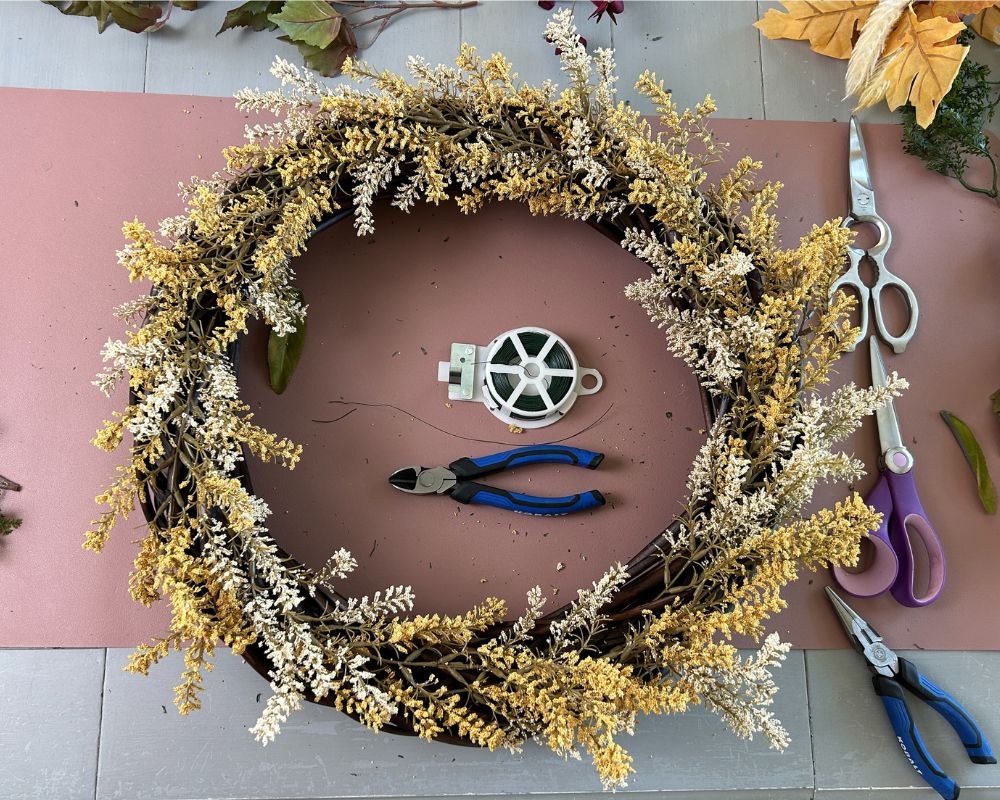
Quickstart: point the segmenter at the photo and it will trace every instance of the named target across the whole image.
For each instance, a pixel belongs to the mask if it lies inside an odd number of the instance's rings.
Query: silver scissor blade
[[[893,401],[890,399],[881,407],[876,410],[876,418],[881,450],[883,454],[894,448],[903,448],[903,443],[900,428]],[[887,375],[877,339],[873,334],[870,338],[870,353],[872,380],[872,385],[878,387],[887,387]]]
[[[849,124],[849,167],[851,202],[851,215],[858,219],[862,219],[867,215],[873,214],[875,210],[874,193],[864,141],[857,118],[852,115]]]
[[[831,587],[827,586],[825,590],[844,629],[853,647],[860,653],[864,653],[864,643],[857,637],[856,628],[864,624],[864,620],[858,615],[836,594]]]

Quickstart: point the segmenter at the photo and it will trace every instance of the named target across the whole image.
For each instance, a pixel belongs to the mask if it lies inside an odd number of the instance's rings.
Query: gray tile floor
[[[244,730],[255,720],[266,684],[238,659],[223,654],[208,681],[204,710],[182,719],[171,707],[177,664],[169,661],[144,679],[124,674],[125,650],[0,650],[0,800],[107,798],[182,800],[472,796],[479,797],[600,796],[599,786],[587,764],[563,763],[541,748],[528,747],[519,756],[453,747],[373,734],[329,710],[311,707],[290,722],[277,742],[261,750]],[[779,712],[794,740],[781,756],[762,743],[735,740],[714,717],[699,711],[675,718],[645,720],[629,745],[639,771],[627,792],[676,800],[850,798],[934,798],[899,752],[861,660],[851,651],[794,652],[780,674]],[[709,89],[720,105],[720,116],[812,120],[847,119],[851,106],[842,100],[842,63],[813,54],[801,44],[763,40],[750,25],[772,2],[641,2],[630,0],[617,28],[580,22],[593,45],[616,45],[620,76],[627,79],[648,67],[664,78],[681,104],[694,103]],[[275,52],[295,60],[296,51],[265,34],[214,34],[232,1],[173,16],[177,27],[147,37],[112,28],[99,37],[91,20],[62,17],[37,2],[0,2],[0,85],[11,86],[227,96],[246,85],[272,86],[268,68]],[[413,48],[433,62],[449,60],[462,39],[490,52],[502,49],[525,80],[559,78],[551,52],[535,34],[545,18],[534,2],[487,1],[466,12],[416,12],[395,22],[365,56],[376,64],[397,70]],[[1000,653],[917,652],[907,656],[963,700],[997,742],[1000,738]],[[914,703],[928,745],[963,786],[962,798],[1000,798],[1000,768],[970,765],[946,724]],[[1000,49],[977,46],[976,57],[1000,67]],[[864,119],[891,121],[885,109],[876,109]]]

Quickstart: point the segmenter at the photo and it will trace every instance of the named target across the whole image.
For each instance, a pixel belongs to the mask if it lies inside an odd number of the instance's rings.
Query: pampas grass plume
[[[874,74],[887,39],[900,17],[909,5],[910,0],[881,0],[872,11],[864,25],[849,60],[845,81],[846,97],[858,94]]]

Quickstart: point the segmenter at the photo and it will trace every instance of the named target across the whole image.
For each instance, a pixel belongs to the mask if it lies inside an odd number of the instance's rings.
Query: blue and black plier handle
[[[940,714],[957,733],[971,761],[978,764],[996,764],[997,760],[981,728],[969,712],[946,692],[928,679],[911,663],[886,646],[877,631],[828,586],[825,590],[850,641],[874,673],[873,682],[875,692],[881,699],[900,746],[912,766],[944,800],[956,800],[960,790],[958,784],[943,771],[927,750],[907,704],[903,691],[904,687]]]
[[[517,467],[542,463],[553,463],[596,469],[604,459],[604,454],[562,445],[535,445],[475,458],[460,458],[444,468],[403,467],[390,475],[390,483],[401,490],[414,493],[446,493],[461,503],[487,505],[520,513],[536,515],[563,515],[595,508],[605,505],[605,499],[599,491],[594,490],[563,497],[541,497],[518,493],[476,482],[477,478]]]
[[[874,690],[882,701],[900,745],[912,765],[928,784],[946,800],[955,800],[959,795],[960,788],[956,782],[944,772],[927,750],[903,694],[904,687],[940,714],[956,732],[972,762],[979,764],[996,764],[997,760],[982,730],[969,712],[946,692],[923,675],[911,662],[899,656],[897,674],[891,678],[878,674],[873,675]]]

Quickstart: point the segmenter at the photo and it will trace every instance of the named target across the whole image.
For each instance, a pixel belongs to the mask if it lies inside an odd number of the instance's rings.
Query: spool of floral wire
[[[485,347],[459,343],[453,344],[451,362],[439,362],[439,379],[449,383],[449,399],[483,402],[494,416],[507,423],[526,428],[539,428],[553,424],[567,413],[579,395],[593,394],[601,389],[604,380],[597,370],[581,367],[569,345],[558,335],[546,329],[532,326],[514,329],[501,334]],[[584,386],[582,379],[591,375],[591,386]]]

